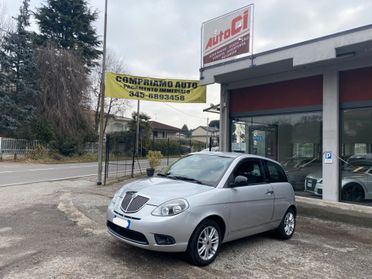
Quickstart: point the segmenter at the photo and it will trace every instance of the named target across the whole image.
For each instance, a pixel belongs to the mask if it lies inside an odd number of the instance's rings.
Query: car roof
[[[201,154],[211,156],[227,157],[232,158],[251,158],[262,159],[274,162],[274,163],[281,164],[276,161],[266,157],[250,154],[245,153],[231,152],[215,152],[212,151],[208,152],[195,152],[190,154]]]

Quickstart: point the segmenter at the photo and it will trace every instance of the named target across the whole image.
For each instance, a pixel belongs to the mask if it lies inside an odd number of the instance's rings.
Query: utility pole
[[[106,60],[106,48],[107,26],[107,10],[108,0],[105,0],[105,4],[104,27],[104,31],[103,52],[102,67],[101,86],[101,90],[100,99],[101,97],[100,110],[99,140],[98,149],[98,166],[97,185],[101,185],[102,183],[103,158],[103,149],[104,127],[104,115],[105,89],[105,83],[104,78],[105,80]]]
[[[206,134],[206,148],[208,148],[209,144],[208,145],[209,135],[208,136],[209,129],[209,118],[207,118]]]
[[[137,117],[135,141],[135,145],[133,151],[132,158],[131,175],[132,179],[134,176],[134,171],[135,159],[137,155],[138,157],[139,147],[139,136],[140,120],[139,116],[140,112],[140,100],[138,100],[137,103]]]

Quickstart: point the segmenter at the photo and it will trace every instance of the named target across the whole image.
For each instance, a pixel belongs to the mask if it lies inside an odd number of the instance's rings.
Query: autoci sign
[[[253,4],[242,8],[206,22],[202,26],[202,67],[204,67],[233,59],[237,56],[251,53],[252,46],[251,44],[252,40],[253,10]]]

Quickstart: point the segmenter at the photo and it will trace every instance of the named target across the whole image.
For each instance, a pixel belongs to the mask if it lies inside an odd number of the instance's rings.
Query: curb
[[[368,227],[372,228],[372,207],[354,204],[343,203],[339,202],[325,201],[311,198],[296,196],[297,207],[299,215],[310,217],[314,217],[322,219],[335,221],[361,226]]]

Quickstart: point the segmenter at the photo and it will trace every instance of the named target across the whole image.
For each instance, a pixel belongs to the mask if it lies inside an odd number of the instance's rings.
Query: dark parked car
[[[317,158],[299,157],[294,157],[289,159],[282,164],[285,170],[289,181],[293,187],[295,191],[304,191],[305,187],[304,185],[306,176],[322,169],[322,163],[321,159]]]

